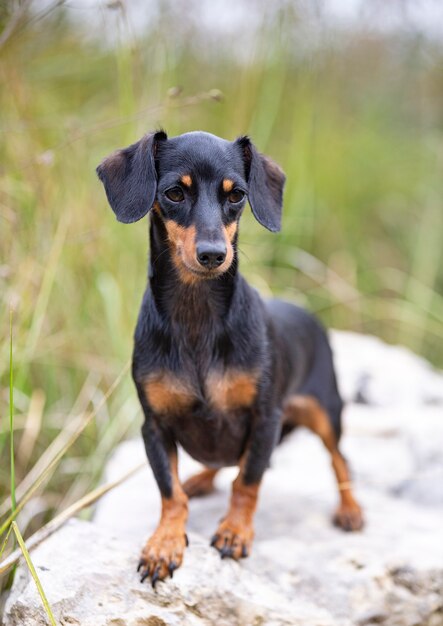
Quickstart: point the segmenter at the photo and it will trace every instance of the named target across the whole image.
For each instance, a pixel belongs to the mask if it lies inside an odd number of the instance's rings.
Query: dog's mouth
[[[190,264],[184,258],[182,254],[180,254],[180,258],[183,264],[185,269],[190,272],[194,276],[203,279],[210,279],[218,277],[225,273],[229,268],[230,264],[225,267],[225,263],[221,266],[214,268],[204,268],[196,267]]]

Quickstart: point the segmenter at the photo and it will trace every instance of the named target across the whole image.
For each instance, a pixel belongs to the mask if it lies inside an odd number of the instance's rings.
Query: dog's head
[[[281,224],[282,200],[285,177],[279,166],[266,156],[259,154],[247,136],[230,142],[205,132],[193,132],[170,138],[162,131],[143,137],[140,141],[107,157],[97,168],[97,173],[105,188],[108,200],[119,221],[129,223],[139,220],[152,209],[162,220],[166,229],[175,265],[183,278],[190,277],[192,282],[199,278],[211,278],[226,272],[233,261],[238,223],[247,198],[257,221],[271,231],[279,231]]]

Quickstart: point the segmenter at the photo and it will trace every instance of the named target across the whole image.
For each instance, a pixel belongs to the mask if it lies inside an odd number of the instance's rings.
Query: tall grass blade
[[[9,381],[9,417],[10,439],[10,474],[11,496],[11,506],[12,512],[15,512],[16,506],[15,479],[15,469],[14,446],[14,395],[13,386],[14,382],[13,373],[13,350],[12,327],[12,317],[13,313],[11,308],[10,313],[10,340],[9,363],[10,370]]]
[[[4,540],[0,549],[0,559],[5,549],[9,539],[12,529],[12,524],[9,528]]]
[[[24,541],[19,529],[15,521],[12,522],[12,527],[26,562],[31,574],[33,578],[40,596],[47,615],[50,622],[53,626],[57,626],[57,625],[47,598],[30,557],[29,553],[27,549]]]

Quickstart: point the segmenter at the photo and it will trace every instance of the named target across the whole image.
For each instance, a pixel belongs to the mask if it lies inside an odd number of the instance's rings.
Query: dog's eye
[[[239,189],[235,189],[229,193],[228,198],[229,202],[236,204],[242,201],[245,195],[243,191]]]
[[[183,201],[184,197],[183,190],[179,187],[174,187],[170,189],[168,189],[165,193],[166,197],[173,202],[179,202]]]

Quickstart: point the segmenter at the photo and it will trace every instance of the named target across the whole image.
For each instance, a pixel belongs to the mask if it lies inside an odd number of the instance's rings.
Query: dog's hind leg
[[[347,531],[353,531],[361,529],[363,525],[363,519],[362,510],[353,495],[349,472],[346,461],[339,451],[336,434],[327,413],[313,396],[293,395],[287,402],[284,409],[283,425],[294,426],[305,426],[319,436],[331,456],[332,464],[338,486],[340,498],[340,503],[333,517],[334,524]]]
[[[214,480],[219,469],[215,469],[206,467],[202,471],[188,478],[182,485],[183,489],[188,497],[189,498],[205,496],[213,492],[215,488],[214,485]]]

